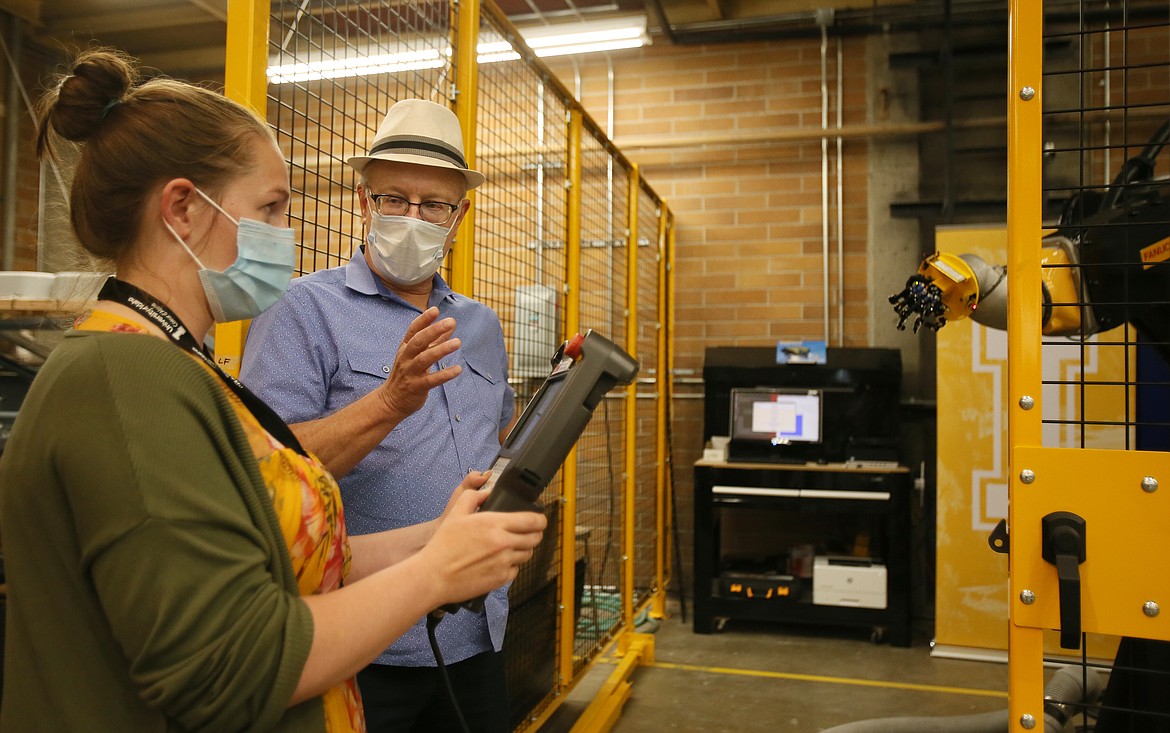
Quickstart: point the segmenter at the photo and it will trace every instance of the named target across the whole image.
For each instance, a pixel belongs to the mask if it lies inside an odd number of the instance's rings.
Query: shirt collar
[[[364,247],[358,246],[346,267],[345,280],[346,287],[356,292],[366,295],[377,295],[390,298],[401,302],[405,302],[391,290],[373,273],[364,255]],[[444,301],[457,302],[460,296],[452,290],[440,274],[435,274],[430,301],[433,305]]]

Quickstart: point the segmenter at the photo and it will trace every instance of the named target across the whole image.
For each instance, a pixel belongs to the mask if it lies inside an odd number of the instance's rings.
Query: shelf
[[[977,200],[955,201],[953,205],[954,215],[977,215],[1001,221],[1006,215],[1007,207],[1006,199],[989,199],[987,200]],[[900,218],[935,217],[941,216],[943,212],[943,202],[934,200],[894,203],[889,206],[891,217]]]
[[[23,314],[58,315],[63,316],[80,314],[93,305],[94,301],[80,300],[66,300],[11,298],[0,298],[0,316],[11,314]]]
[[[764,464],[701,460],[694,463],[694,584],[694,632],[711,633],[729,619],[738,619],[871,628],[873,640],[887,639],[896,646],[910,645],[910,619],[909,470],[903,466],[856,467],[852,464]],[[842,553],[850,556],[882,558],[885,581],[885,608],[812,603],[812,579],[801,579],[799,594],[766,599],[724,595],[721,581],[723,571],[736,572],[736,556],[759,558],[767,568],[782,567],[783,557],[794,556],[791,549],[811,542],[819,555],[832,554],[844,544],[858,541],[863,536],[867,550]]]
[[[718,460],[700,459],[694,463],[694,467],[713,468],[724,468],[738,470],[768,470],[784,472],[804,471],[838,473],[855,473],[859,474],[878,473],[908,473],[909,469],[905,466],[860,462],[838,463],[818,463],[814,462],[800,463],[733,462]]]

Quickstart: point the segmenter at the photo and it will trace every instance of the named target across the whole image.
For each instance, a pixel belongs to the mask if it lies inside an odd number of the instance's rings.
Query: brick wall
[[[8,114],[16,115],[18,124],[16,191],[0,190],[0,199],[6,200],[8,196],[16,196],[15,217],[15,245],[12,264],[13,270],[37,270],[38,266],[36,247],[38,226],[39,165],[35,157],[34,126],[22,96],[18,95],[19,103],[16,109],[3,108],[3,119],[6,126]],[[45,55],[35,48],[26,45],[20,52],[21,79],[30,97],[35,100],[41,88],[42,79],[47,63]],[[6,58],[5,70],[0,79],[0,103],[6,102],[11,78]],[[0,14],[0,32],[7,34],[10,16]],[[0,221],[4,217],[0,211]]]
[[[824,338],[824,281],[822,255],[821,74],[819,40],[706,46],[657,46],[613,56],[615,97],[612,137],[677,214],[676,366],[698,370],[705,346],[767,344],[779,339]],[[844,345],[865,346],[868,312],[864,271],[866,183],[866,145],[847,143],[843,160],[846,276],[844,286]],[[563,63],[551,65],[572,91],[580,74],[582,104],[604,127],[609,102],[606,59],[598,55],[579,60],[577,70]],[[844,124],[865,122],[863,39],[845,41]],[[837,292],[835,213],[831,218],[830,289]],[[835,297],[830,303],[830,338],[838,344],[839,332]],[[835,90],[836,58],[831,43],[828,61],[830,91]],[[835,181],[830,179],[830,195],[835,197]],[[775,141],[768,136],[796,138]]]
[[[669,205],[676,216],[675,366],[679,373],[672,409],[673,476],[678,503],[681,572],[688,590],[692,557],[691,465],[701,454],[703,407],[700,377],[707,346],[775,344],[778,340],[825,338],[825,285],[822,234],[821,56],[819,39],[705,46],[657,46],[611,54],[614,82],[613,128],[610,136]],[[848,139],[843,146],[844,283],[838,283],[836,213],[829,215],[830,344],[867,347],[870,313],[867,285],[867,142]],[[570,91],[579,91],[583,106],[604,129],[609,115],[609,65],[601,54],[577,59],[577,65],[551,58],[550,65]],[[843,40],[843,126],[867,123],[865,39]],[[830,41],[827,59],[830,125],[836,125],[836,41]],[[828,165],[830,206],[836,206],[836,143],[830,140]],[[838,298],[843,299],[844,323],[838,322]]]

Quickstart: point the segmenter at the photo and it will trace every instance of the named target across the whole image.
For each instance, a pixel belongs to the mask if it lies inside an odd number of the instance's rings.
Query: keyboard
[[[899,468],[900,464],[896,461],[882,460],[847,460],[844,465],[849,468],[870,469],[892,469]]]

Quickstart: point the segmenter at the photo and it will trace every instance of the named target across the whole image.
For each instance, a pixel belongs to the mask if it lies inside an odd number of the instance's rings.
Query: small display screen
[[[731,411],[732,439],[765,442],[775,445],[798,443],[821,443],[821,419],[822,415],[821,392],[815,390],[747,389],[732,389]]]
[[[526,443],[531,437],[542,416],[550,409],[558,393],[567,381],[568,371],[559,371],[549,376],[546,381],[525,407],[517,423],[506,438],[503,447],[518,449]]]

